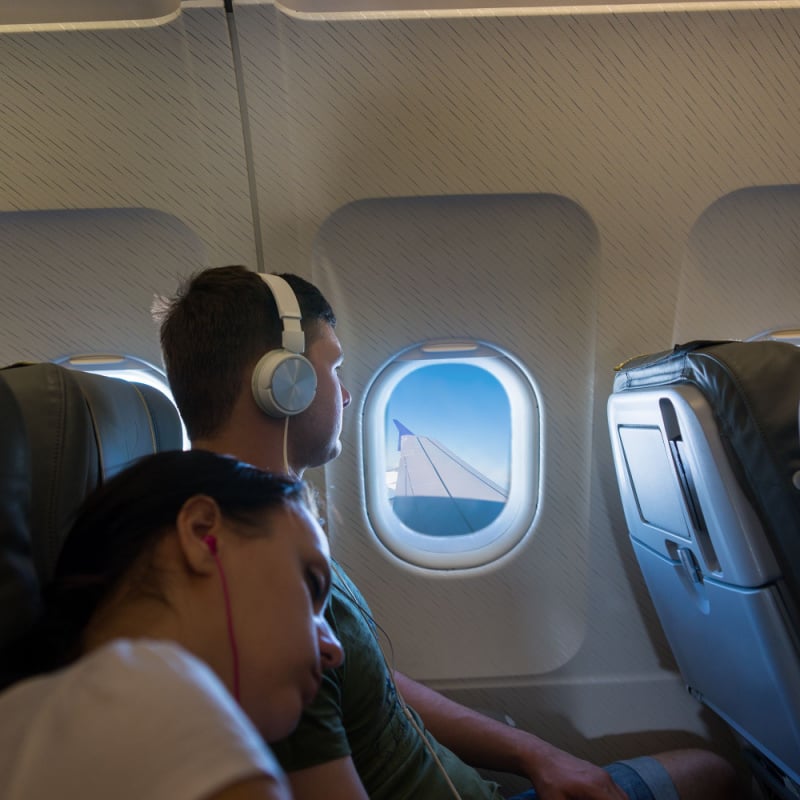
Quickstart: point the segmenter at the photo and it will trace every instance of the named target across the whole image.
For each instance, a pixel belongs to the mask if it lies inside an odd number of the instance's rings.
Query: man
[[[345,651],[344,665],[328,673],[319,694],[293,735],[274,749],[288,774],[296,800],[370,800],[501,798],[496,785],[484,780],[471,766],[510,772],[528,778],[542,800],[600,799],[671,800],[731,800],[736,794],[733,769],[715,754],[697,750],[676,751],[599,768],[555,748],[534,735],[484,717],[389,668],[380,649],[367,603],[339,567],[335,572],[328,618]],[[338,377],[343,353],[334,331],[336,319],[329,305],[315,287],[297,276],[282,275],[294,292],[302,315],[305,355],[316,373],[317,389],[309,407],[293,416],[279,417],[264,412],[253,391],[253,372],[263,355],[282,346],[282,327],[273,292],[260,276],[242,267],[225,267],[203,271],[182,287],[163,314],[161,341],[169,381],[193,446],[233,455],[266,470],[300,476],[309,467],[320,466],[339,455],[342,414],[352,399]]]

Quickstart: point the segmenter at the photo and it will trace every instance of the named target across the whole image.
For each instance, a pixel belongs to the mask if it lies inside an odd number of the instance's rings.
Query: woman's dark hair
[[[164,452],[141,459],[90,494],[80,508],[60,554],[51,583],[45,590],[45,611],[38,625],[10,652],[14,657],[16,678],[25,677],[69,663],[78,655],[82,633],[96,609],[114,590],[132,566],[175,522],[179,512],[187,500],[196,495],[206,495],[216,500],[224,517],[244,523],[255,523],[260,511],[289,502],[308,504],[306,484],[267,473],[229,457],[198,450]]]

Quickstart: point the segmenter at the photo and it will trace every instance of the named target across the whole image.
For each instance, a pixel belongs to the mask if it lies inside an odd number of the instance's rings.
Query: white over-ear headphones
[[[282,327],[282,347],[268,352],[259,360],[254,369],[251,384],[254,398],[259,407],[269,416],[280,418],[295,415],[305,410],[312,402],[316,391],[317,379],[314,367],[302,354],[305,349],[305,339],[301,324],[301,313],[297,299],[290,285],[281,277],[271,274],[259,275],[268,286],[275,300]]]

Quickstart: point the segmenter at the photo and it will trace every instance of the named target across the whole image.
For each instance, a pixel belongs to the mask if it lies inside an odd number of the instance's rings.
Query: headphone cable
[[[288,436],[289,416],[284,417],[283,449],[283,459],[284,471],[287,476],[294,475],[293,471],[290,471],[288,461]]]

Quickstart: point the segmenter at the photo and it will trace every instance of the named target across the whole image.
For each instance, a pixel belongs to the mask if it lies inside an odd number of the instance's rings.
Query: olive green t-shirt
[[[418,733],[404,715],[377,639],[369,608],[353,583],[336,567],[327,618],[344,648],[345,658],[341,667],[326,672],[320,693],[304,714],[296,731],[287,739],[272,746],[277,758],[287,773],[350,756],[371,800],[399,800],[414,798],[451,800],[452,793]],[[501,800],[496,784],[487,781],[426,732],[426,737],[464,800]],[[418,716],[412,711],[422,732],[424,728]]]

